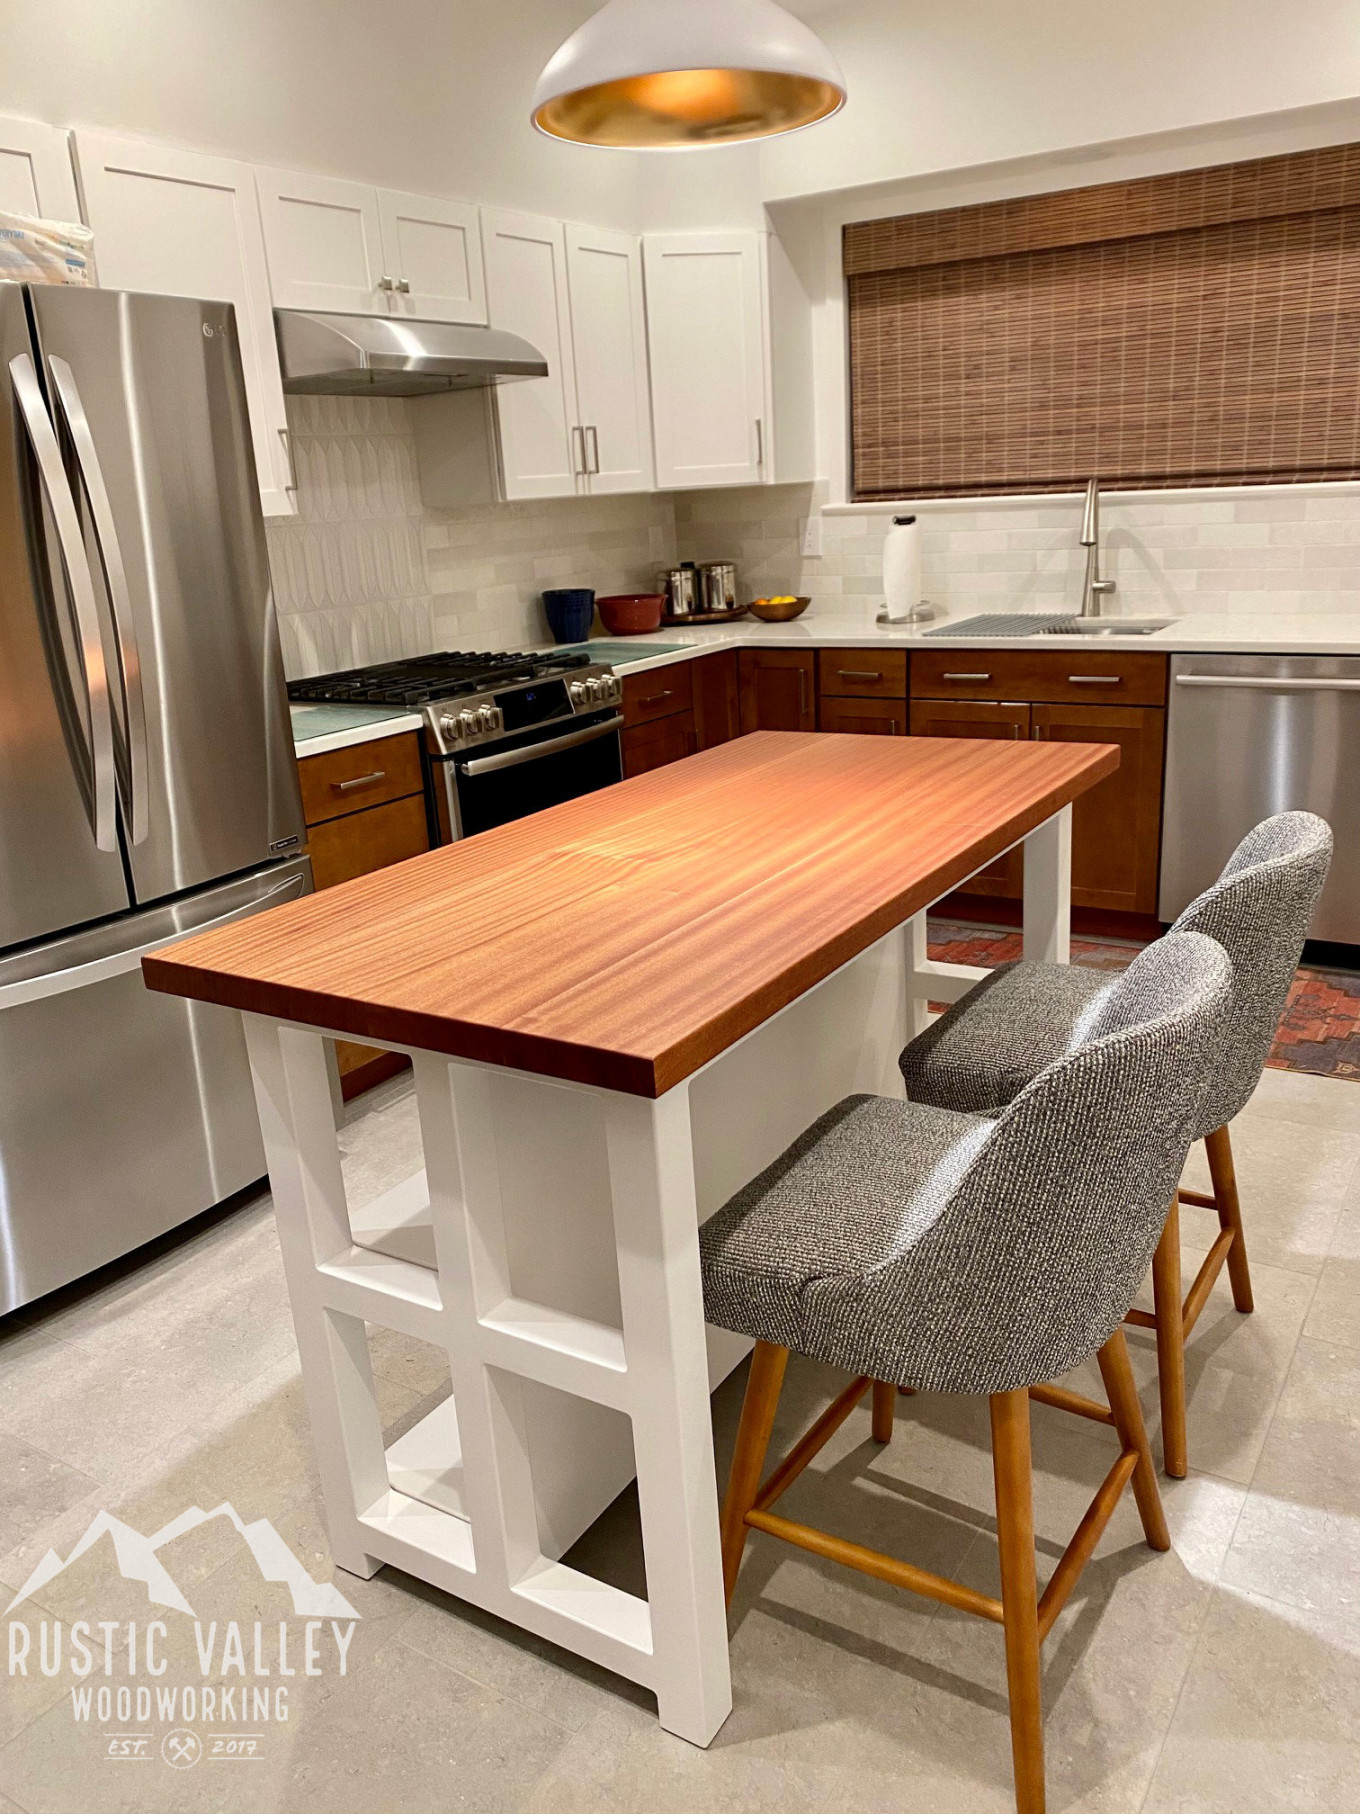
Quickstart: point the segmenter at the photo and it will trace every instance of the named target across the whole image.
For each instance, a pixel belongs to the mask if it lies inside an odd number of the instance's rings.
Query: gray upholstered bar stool
[[[1192,1138],[1205,1140],[1213,1193],[1175,1192],[1153,1263],[1154,1313],[1130,1309],[1127,1321],[1156,1330],[1164,1464],[1169,1475],[1183,1478],[1187,1469],[1185,1343],[1226,1260],[1236,1309],[1249,1314],[1253,1301],[1228,1125],[1248,1100],[1261,1077],[1330,862],[1333,837],[1325,821],[1307,812],[1288,812],[1263,821],[1243,839],[1216,883],[1186,908],[1171,930],[1203,932],[1221,943],[1235,969],[1228,1026],[1211,1068]],[[943,1108],[995,1114],[1029,1079],[1077,1039],[1113,983],[1109,974],[1083,967],[1023,963],[1002,967],[962,998],[905,1049],[900,1060],[909,1099]],[[1215,1209],[1221,1230],[1182,1301],[1179,1206],[1182,1202]]]
[[[1171,935],[1140,955],[1100,1007],[1086,1041],[1033,1078],[995,1119],[872,1096],[847,1097],[711,1218],[699,1232],[707,1319],[756,1340],[723,1512],[723,1568],[729,1601],[750,1527],[1004,1626],[1017,1802],[1022,1814],[1041,1814],[1044,1790],[1039,1650],[1130,1478],[1149,1545],[1170,1546],[1121,1322],[1151,1256],[1187,1149],[1208,1053],[1223,1033],[1231,974],[1221,947],[1200,934]],[[872,1386],[874,1438],[888,1440],[898,1386],[989,1396],[1002,1587],[1000,1600],[772,1512],[771,1506]],[[1115,1426],[1121,1451],[1040,1598],[1036,1589],[1030,1461],[1030,1397]],[[857,1377],[762,1484],[761,1477],[789,1349],[849,1370]],[[1110,1407],[1041,1384],[1096,1352]]]

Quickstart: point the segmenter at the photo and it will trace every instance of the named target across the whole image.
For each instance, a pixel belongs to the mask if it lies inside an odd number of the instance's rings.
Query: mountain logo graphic
[[[194,1506],[148,1537],[105,1511],[100,1511],[64,1561],[50,1548],[6,1609],[7,1614],[52,1581],[104,1536],[111,1537],[120,1574],[127,1580],[144,1583],[150,1602],[193,1616],[193,1609],[156,1553],[176,1538],[217,1517],[227,1517],[248,1546],[264,1578],[289,1588],[295,1613],[305,1617],[359,1619],[360,1615],[334,1585],[317,1583],[267,1519],[246,1523],[227,1501],[208,1512]]]

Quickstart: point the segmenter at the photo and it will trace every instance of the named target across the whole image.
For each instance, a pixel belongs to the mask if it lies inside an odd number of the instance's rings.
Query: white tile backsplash
[[[270,520],[267,529],[286,671],[295,676],[446,647],[510,648],[547,639],[539,595],[547,586],[591,586],[598,592],[651,588],[659,568],[677,559],[733,559],[746,595],[783,591],[808,594],[828,610],[874,612],[889,514],[826,515],[820,559],[801,554],[802,524],[825,499],[825,488],[809,484],[632,496],[547,500],[432,511],[422,505],[407,403],[391,399],[291,398],[288,409],[300,509],[295,519]],[[1347,613],[1360,611],[1360,492],[1317,495],[1300,488],[1297,495],[1148,494],[1102,505],[1103,563],[1119,588],[1106,610],[1135,615],[1232,612]],[[1075,500],[921,506],[925,595],[956,609],[1061,611],[1078,607],[1085,556],[1077,541],[1080,510]]]
[[[1297,495],[1226,498],[1212,492],[1102,501],[1102,569],[1119,587],[1106,609],[1129,615],[1241,612],[1330,613],[1360,610],[1360,492],[1314,495],[1301,487]],[[829,515],[823,519],[822,557],[805,559],[801,553],[801,520],[822,501],[822,488],[802,485],[733,492],[683,494],[676,499],[677,541],[681,558],[733,558],[750,591],[788,590],[844,610],[847,597],[866,603],[877,591],[889,514]],[[1079,604],[1086,555],[1078,543],[1080,504],[1066,499],[1031,503],[925,504],[915,508],[922,530],[924,592],[937,604],[965,610],[1075,610]]]

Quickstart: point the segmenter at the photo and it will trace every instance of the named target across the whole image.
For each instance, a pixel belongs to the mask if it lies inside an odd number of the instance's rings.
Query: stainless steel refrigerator
[[[142,1244],[258,1179],[265,1171],[238,1015],[146,991],[139,970],[141,954],[179,934],[255,913],[311,887],[233,311],[227,304],[84,289],[0,284],[0,951],[0,1314],[35,1298]]]

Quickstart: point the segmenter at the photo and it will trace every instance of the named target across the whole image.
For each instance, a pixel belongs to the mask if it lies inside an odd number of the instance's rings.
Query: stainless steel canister
[[[661,571],[658,575],[659,589],[665,596],[664,616],[668,619],[688,618],[701,609],[698,573],[695,563],[687,562]]]
[[[730,562],[705,562],[698,565],[700,588],[701,609],[707,613],[736,612],[739,608],[737,597],[737,573],[735,564]]]

